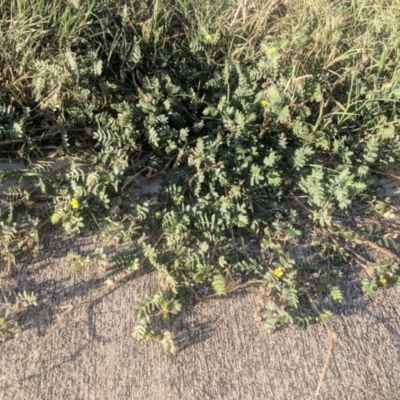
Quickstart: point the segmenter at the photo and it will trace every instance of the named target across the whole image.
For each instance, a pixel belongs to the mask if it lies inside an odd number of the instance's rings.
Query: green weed
[[[385,172],[399,161],[400,39],[400,8],[396,0],[302,1],[177,0],[165,3],[158,1],[45,1],[3,0],[0,9],[0,67],[0,153],[21,158],[29,165],[20,175],[21,185],[15,186],[1,204],[2,220],[3,256],[12,263],[30,239],[31,249],[38,240],[37,231],[47,222],[62,223],[68,233],[78,234],[90,218],[96,222],[107,239],[134,243],[138,251],[119,265],[158,271],[161,291],[136,306],[140,324],[134,336],[142,338],[160,338],[173,350],[171,334],[150,328],[155,319],[179,312],[183,294],[207,286],[220,296],[231,291],[229,277],[241,276],[261,290],[265,323],[270,331],[283,324],[307,325],[313,320],[328,321],[332,316],[330,310],[310,311],[309,296],[323,295],[335,302],[345,301],[340,286],[340,269],[350,257],[365,268],[369,277],[361,283],[365,293],[398,281],[396,255],[376,242],[382,238],[341,225],[339,215],[362,201],[371,205],[378,214],[383,208],[371,191],[371,175]],[[49,219],[30,220],[31,228],[18,241],[14,228],[20,208],[45,196],[52,201]],[[311,235],[322,259],[312,279],[305,265],[296,264],[288,244],[301,236]],[[157,202],[141,200],[130,187],[153,177],[164,177]],[[55,153],[66,155],[71,163],[61,174],[38,160]],[[373,248],[390,261],[366,260],[357,253],[357,244]],[[90,262],[78,255],[73,265],[77,268]],[[105,254],[96,255],[104,271]]]

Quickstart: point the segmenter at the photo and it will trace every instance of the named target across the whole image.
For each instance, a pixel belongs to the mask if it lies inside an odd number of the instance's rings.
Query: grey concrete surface
[[[189,400],[338,399],[397,400],[400,396],[400,292],[394,288],[384,289],[369,297],[362,296],[350,267],[344,285],[345,304],[333,308],[335,319],[330,326],[333,336],[331,355],[318,397],[316,392],[329,350],[328,330],[321,324],[303,330],[286,328],[269,336],[257,317],[258,303],[250,289],[219,298],[198,302],[188,299],[182,313],[167,322],[176,340],[178,351],[176,355],[168,355],[157,342],[139,342],[132,338],[132,330],[135,324],[134,304],[144,296],[156,290],[156,281],[153,275],[137,275],[122,284],[107,289],[104,279],[94,270],[71,271],[66,261],[69,250],[90,254],[100,245],[97,237],[89,234],[77,239],[67,237],[60,228],[51,228],[43,234],[39,259],[22,262],[15,271],[15,281],[19,291],[35,291],[39,304],[37,308],[21,312],[19,316],[21,331],[18,336],[0,345],[0,399],[73,400]],[[298,260],[313,257],[309,250],[300,247],[294,249]]]

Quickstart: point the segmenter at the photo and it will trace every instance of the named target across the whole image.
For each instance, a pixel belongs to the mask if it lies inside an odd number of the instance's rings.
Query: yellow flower
[[[212,40],[212,36],[209,34],[208,33],[205,37],[205,39],[208,43],[209,42]]]
[[[269,104],[269,102],[265,99],[264,98],[261,102],[261,104],[263,107],[267,107]]]
[[[385,278],[381,278],[380,280],[379,278],[379,283],[381,286],[385,286],[387,283],[387,279]]]
[[[268,48],[270,49],[268,50],[270,54],[273,54],[277,52],[275,51],[277,51],[275,47],[270,47],[272,48]]]
[[[278,278],[282,276],[283,274],[282,268],[280,267],[277,268],[273,271],[274,275],[278,277]]]
[[[71,207],[74,209],[78,208],[79,207],[79,203],[77,199],[73,198],[70,203]]]

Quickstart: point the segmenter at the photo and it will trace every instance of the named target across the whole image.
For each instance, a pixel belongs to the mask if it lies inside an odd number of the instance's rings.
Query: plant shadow
[[[37,298],[38,306],[27,310],[21,309],[16,316],[21,331],[36,330],[39,336],[45,336],[58,318],[69,306],[85,301],[86,315],[89,335],[92,341],[109,342],[107,335],[101,334],[96,326],[96,319],[100,311],[96,309],[105,299],[119,289],[121,284],[102,293],[105,281],[117,275],[121,271],[111,270],[101,277],[95,269],[84,269],[72,272],[66,263],[58,260],[64,260],[71,250],[83,256],[90,255],[101,244],[90,229],[78,237],[67,237],[59,227],[53,227],[45,233],[38,259],[34,260],[28,257],[17,269],[14,278],[18,293],[25,291],[29,293],[33,292]],[[181,312],[177,315],[158,322],[156,328],[162,330],[167,330],[172,333],[178,353],[189,347],[209,339],[214,333],[217,320],[197,321],[193,318],[194,310],[198,303],[193,295],[182,297],[183,306]],[[329,310],[334,315],[351,315],[357,312],[366,312],[370,299],[362,294],[360,282],[360,270],[349,265],[342,268],[343,276],[335,282],[340,288],[343,294],[343,300],[341,304],[335,303],[325,294],[318,295],[314,298],[315,304],[319,310]],[[289,248],[299,262],[300,270],[308,274],[306,265],[322,262],[317,253],[309,244],[305,242]],[[220,301],[245,295],[246,291],[239,291],[231,293]],[[114,245],[110,245],[105,248],[105,252],[111,256],[116,251],[121,249]],[[121,285],[147,272],[143,271],[132,275],[128,278]],[[315,311],[311,304],[303,304],[307,311],[315,315]],[[98,295],[90,298],[97,291]]]

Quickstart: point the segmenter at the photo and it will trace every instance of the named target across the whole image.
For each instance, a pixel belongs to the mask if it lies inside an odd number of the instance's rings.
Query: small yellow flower
[[[274,274],[274,275],[278,277],[278,278],[282,276],[283,275],[283,271],[281,267],[276,268],[273,272]]]
[[[74,209],[78,208],[79,207],[79,203],[77,199],[73,198],[70,203],[71,207]]]
[[[261,102],[261,104],[263,107],[267,107],[269,104],[269,102],[265,99],[264,98]]]
[[[208,43],[209,42],[212,40],[212,36],[209,34],[208,33],[205,37],[205,39]]]
[[[387,283],[387,279],[385,278],[381,278],[380,280],[379,278],[379,283],[381,286],[385,286]]]
[[[275,47],[270,47],[272,48],[268,48],[270,49],[268,50],[270,54],[273,54],[277,52],[275,51],[277,51]]]

